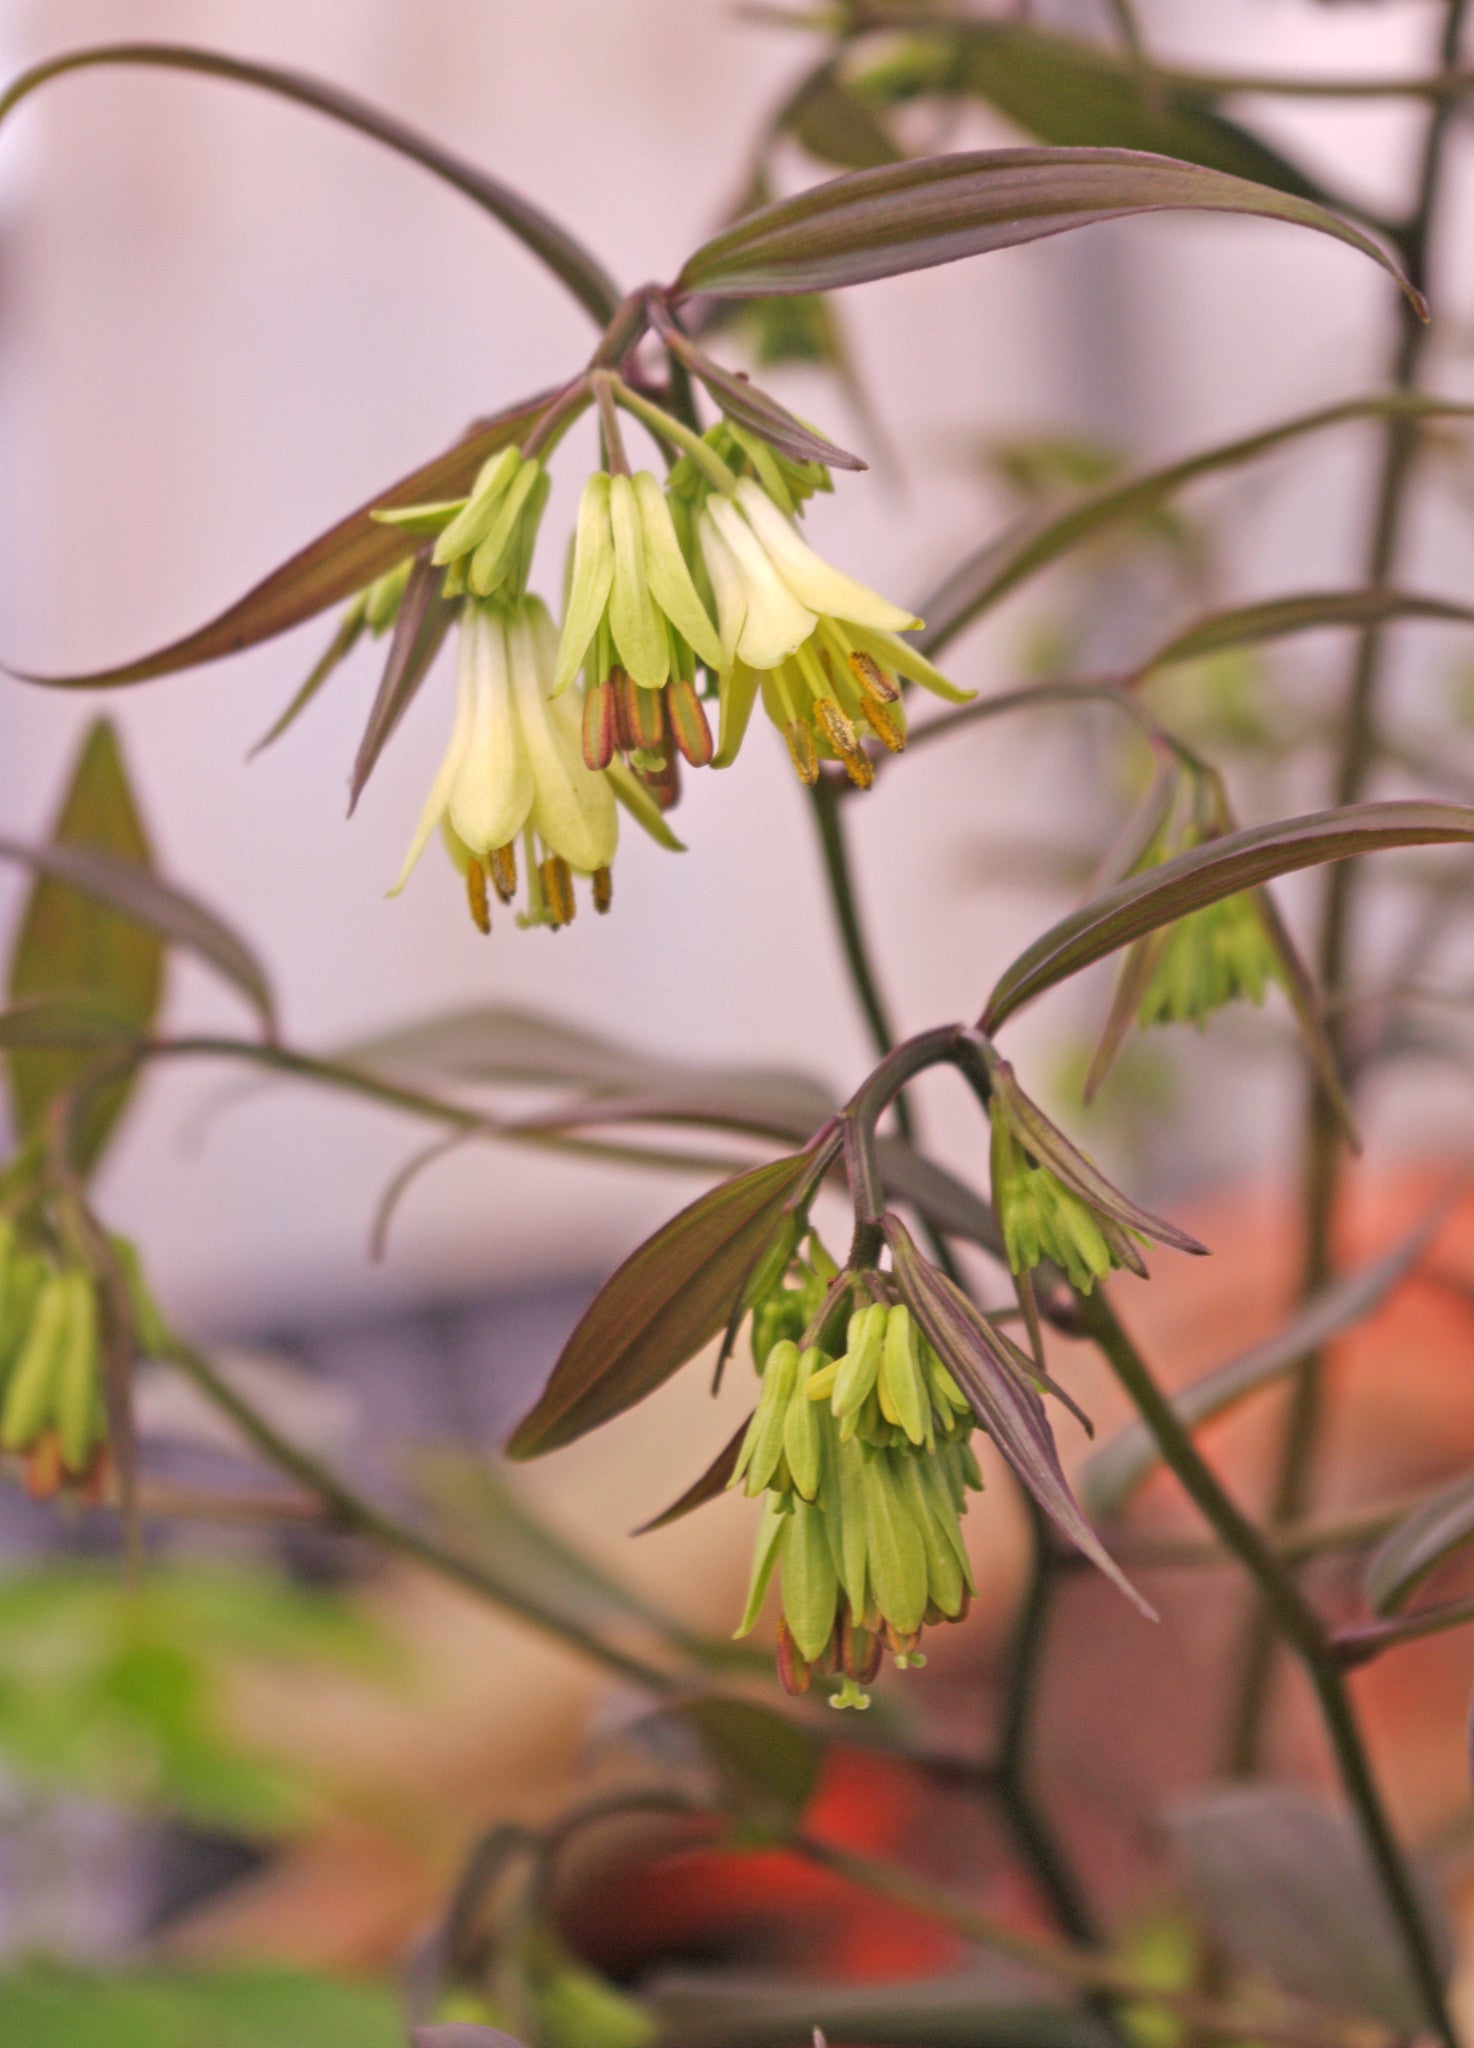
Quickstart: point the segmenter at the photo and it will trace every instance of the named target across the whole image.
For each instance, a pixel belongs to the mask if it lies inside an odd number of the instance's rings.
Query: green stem
[[[162,1358],[185,1375],[214,1406],[223,1411],[259,1453],[317,1497],[339,1524],[426,1568],[531,1623],[626,1680],[659,1696],[680,1690],[679,1679],[608,1642],[574,1620],[545,1610],[516,1586],[399,1521],[356,1492],[323,1463],[278,1432],[200,1352],[176,1338],[161,1353]]]
[[[1342,1176],[1342,1122],[1329,1091],[1312,1077],[1306,1116],[1302,1192],[1304,1231],[1301,1296],[1312,1295],[1325,1284],[1333,1269],[1333,1225]],[[1340,726],[1342,735],[1333,799],[1340,806],[1360,801],[1378,759],[1378,701],[1386,644],[1385,632],[1374,628],[1360,636],[1354,654]],[[1323,1398],[1323,1355],[1310,1353],[1296,1373],[1285,1421],[1269,1513],[1278,1527],[1302,1517],[1310,1502]],[[1393,415],[1386,427],[1364,582],[1382,587],[1391,579],[1404,533],[1419,436],[1414,417]],[[1327,1025],[1337,1064],[1344,1070],[1348,1033],[1337,1009],[1350,969],[1361,864],[1337,862],[1328,875],[1317,954],[1318,986],[1331,1011]],[[1226,1763],[1232,1775],[1251,1776],[1259,1761],[1275,1661],[1273,1620],[1260,1606],[1250,1618],[1227,1742]],[[1445,159],[1444,145],[1456,102],[1441,98],[1430,112],[1419,174],[1417,204],[1400,241],[1409,278],[1420,292],[1428,288],[1430,252]],[[1430,330],[1401,302],[1391,381],[1400,392],[1415,393]],[[1446,71],[1457,59],[1469,0],[1448,0],[1439,62]]]
[[[1448,2048],[1458,2048],[1458,2038],[1446,2007],[1437,1952],[1424,1919],[1422,1906],[1383,1806],[1349,1698],[1338,1654],[1286,1564],[1224,1489],[1101,1291],[1080,1299],[1081,1320],[1154,1435],[1165,1461],[1219,1538],[1252,1576],[1277,1634],[1295,1651],[1314,1692],[1342,1783],[1393,1920],[1401,1936],[1411,1980],[1418,1986],[1430,2024]]]
[[[822,774],[810,793],[832,907],[848,972],[875,1050],[884,1059],[896,1044],[895,1033],[873,967],[855,893],[841,801],[835,782]],[[897,1133],[909,1143],[915,1143],[915,1128],[908,1103],[899,1096],[894,1103]]]

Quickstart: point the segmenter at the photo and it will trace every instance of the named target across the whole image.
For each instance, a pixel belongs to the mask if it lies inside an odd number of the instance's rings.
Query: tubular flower
[[[486,460],[466,498],[379,511],[378,520],[432,540],[430,560],[446,572],[442,590],[444,597],[510,595],[524,589],[540,523],[552,483],[541,462],[508,445]]]
[[[577,705],[551,691],[558,636],[540,599],[524,595],[505,601],[467,601],[461,623],[457,702],[451,739],[393,891],[400,891],[435,827],[442,825],[452,857],[465,873],[472,915],[482,931],[490,928],[488,880],[504,904],[514,901],[518,886],[517,841],[522,840],[527,871],[527,908],[518,922],[562,926],[574,916],[573,874],[591,876],[596,909],[607,910],[611,900],[611,869],[618,833],[614,794],[607,778],[588,769],[583,758]]]
[[[886,1647],[900,1668],[924,1662],[919,1646],[924,1625],[963,1618],[976,1588],[959,1527],[968,1491],[981,1489],[981,1475],[969,1442],[974,1423],[969,1404],[904,1307],[870,1299],[849,1317],[843,1354],[835,1358],[789,1334],[772,1338],[773,1330],[793,1325],[818,1290],[810,1267],[798,1289],[784,1288],[754,1316],[754,1343],[762,1390],[730,1483],[765,1498],[746,1607],[737,1635],[753,1628],[775,1573],[783,1593],[778,1656],[779,1674],[790,1693],[808,1691],[814,1673],[840,1679],[831,1704],[863,1708]]]
[[[694,683],[698,659],[714,671],[721,662],[721,642],[691,575],[663,488],[650,472],[629,476],[595,472],[584,488],[574,540],[567,599],[553,688],[562,693],[582,666],[585,674],[583,752],[590,769],[606,769],[617,749],[666,809],[678,795],[677,753],[693,766],[708,765],[714,752],[710,729]]]
[[[788,462],[755,437],[727,423],[705,438],[734,474],[731,492],[720,490],[685,457],[672,471],[671,494],[681,507],[687,548],[713,598],[720,629],[720,731],[714,766],[728,766],[736,757],[758,696],[786,739],[796,770],[808,784],[816,780],[821,759],[840,759],[859,787],[873,782],[873,767],[863,743],[871,735],[891,751],[900,751],[907,739],[899,678],[907,678],[953,701],[965,698],[920,652],[897,636],[922,625],[920,619],[829,565],[803,540],[794,523],[805,497],[830,483],[820,464]]]

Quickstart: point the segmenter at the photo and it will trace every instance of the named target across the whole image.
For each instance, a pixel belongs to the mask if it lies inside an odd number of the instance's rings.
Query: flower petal
[[[642,470],[632,479],[643,532],[644,554],[649,587],[656,604],[686,640],[700,660],[715,670],[721,666],[722,647],[699,596],[679,542],[664,492],[652,473]]]
[[[732,669],[722,675],[720,682],[720,712],[718,745],[711,764],[717,768],[726,768],[735,762],[747,729],[758,693],[759,675],[743,663],[735,663]]]
[[[790,656],[814,628],[818,616],[799,601],[780,577],[750,525],[731,502],[714,496],[707,507],[710,516],[735,559],[745,591],[746,611],[736,648],[737,656],[756,669],[771,669]]]
[[[707,511],[702,513],[698,527],[698,537],[703,559],[716,601],[722,654],[721,670],[729,670],[736,658],[736,648],[746,616],[746,590],[737,562]]]
[[[753,478],[744,478],[738,483],[737,496],[742,512],[789,590],[812,611],[883,631],[892,632],[920,627],[922,621],[829,565],[806,543]]]
[[[603,774],[589,769],[581,756],[581,708],[569,693],[548,699],[551,678],[532,606],[524,604],[509,621],[507,638],[512,690],[534,785],[530,816],[534,831],[575,870],[588,874],[611,863],[617,845],[618,821],[613,794]]]
[[[519,449],[513,444],[497,452],[483,466],[463,507],[441,534],[432,558],[436,566],[444,566],[478,545],[490,531],[502,498],[521,465],[522,459]]]
[[[511,841],[526,820],[533,801],[533,772],[520,728],[508,674],[507,632],[502,611],[473,608],[467,623],[474,638],[475,695],[472,728],[462,764],[453,784],[448,808],[452,826],[471,851],[480,856]]]
[[[459,650],[456,709],[450,742],[436,775],[398,878],[388,893],[392,898],[401,892],[433,832],[443,817],[470,738],[473,722],[475,691],[472,621],[468,619],[463,624]]]
[[[635,682],[649,688],[661,688],[669,673],[669,640],[648,585],[642,527],[632,481],[627,475],[610,477],[610,518],[614,551],[614,572],[609,604],[609,624],[622,664]]]
[[[953,684],[911,643],[889,633],[873,632],[851,626],[848,634],[855,647],[872,657],[880,666],[919,684],[948,702],[965,703],[973,700],[978,692]]]
[[[614,550],[610,524],[608,475],[600,470],[589,477],[580,501],[569,590],[553,682],[554,695],[565,689],[584,659],[609,598],[614,572]]]

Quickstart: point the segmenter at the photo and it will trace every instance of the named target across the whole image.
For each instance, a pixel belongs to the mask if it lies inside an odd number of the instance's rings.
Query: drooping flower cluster
[[[1141,1027],[1184,1022],[1203,1028],[1211,1012],[1241,998],[1260,1006],[1270,984],[1283,981],[1283,969],[1270,940],[1257,899],[1251,894],[1238,894],[1194,910],[1163,931],[1145,959],[1145,986],[1136,1011]]]
[[[975,1587],[960,1528],[968,1491],[981,1489],[982,1477],[969,1442],[974,1424],[969,1404],[903,1305],[870,1297],[850,1314],[839,1356],[802,1342],[810,1318],[835,1270],[815,1240],[811,1258],[800,1266],[798,1284],[782,1286],[754,1311],[753,1347],[762,1389],[730,1482],[765,1498],[740,1636],[754,1627],[775,1573],[782,1593],[778,1670],[789,1692],[805,1692],[816,1674],[840,1679],[832,1705],[861,1707],[887,1647],[901,1668],[924,1661],[919,1646],[925,1624],[963,1619]]]
[[[105,1479],[107,1423],[100,1362],[98,1297],[91,1274],[49,1250],[24,1244],[13,1220],[0,1218],[0,1382],[4,1389],[0,1413],[0,1448],[23,1459],[27,1488],[36,1498],[49,1497],[67,1483],[95,1496]]]

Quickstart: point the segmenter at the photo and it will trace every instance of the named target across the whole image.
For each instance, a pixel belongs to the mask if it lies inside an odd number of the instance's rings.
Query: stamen
[[[628,751],[643,750],[653,752],[660,750],[665,730],[663,692],[656,690],[648,690],[625,675],[621,684],[623,722],[632,736]]]
[[[607,866],[595,870],[592,878],[593,900],[595,910],[598,915],[607,914],[612,906],[612,869]]]
[[[516,897],[518,880],[516,849],[515,842],[509,842],[503,846],[492,850],[487,857],[487,865],[492,883],[501,902],[510,905]]]
[[[785,725],[785,737],[794,766],[801,780],[810,787],[818,781],[819,766],[812,734],[807,726],[795,719]]]
[[[616,692],[608,680],[590,686],[585,695],[582,728],[582,744],[585,763],[591,770],[598,771],[609,767],[615,748],[617,720]]]
[[[878,1672],[883,1653],[883,1642],[879,1632],[872,1632],[856,1625],[851,1611],[847,1607],[841,1629],[841,1665],[845,1674],[862,1685],[872,1680]]]
[[[888,677],[871,655],[861,650],[851,650],[848,656],[848,666],[865,694],[884,703],[897,702],[901,694],[898,684]]]
[[[814,715],[826,738],[842,760],[852,783],[862,789],[868,789],[874,782],[874,767],[860,745],[854,726],[833,699],[821,697],[815,701]]]
[[[561,927],[571,923],[574,919],[576,908],[571,871],[566,860],[557,855],[550,855],[542,864],[542,879],[548,905],[555,927]]]
[[[810,1689],[812,1678],[811,1668],[798,1649],[784,1619],[779,1625],[777,1649],[777,1670],[784,1689],[791,1697],[801,1695]]]
[[[491,922],[485,870],[479,860],[473,857],[468,862],[466,872],[467,894],[471,917],[478,930],[484,935],[490,935]]]
[[[681,790],[679,757],[673,748],[667,756],[661,759],[659,765],[651,764],[638,768],[639,779],[653,797],[662,813],[673,809],[679,801]]]
[[[888,706],[875,699],[867,699],[863,715],[872,730],[890,752],[897,753],[904,750],[906,743],[906,735],[897,718]]]
[[[713,741],[706,713],[691,681],[684,677],[667,684],[664,692],[666,717],[677,747],[692,767],[708,766],[713,756]]]
[[[623,669],[616,667],[609,673],[608,684],[613,693],[615,709],[615,739],[619,750],[627,754],[638,749],[641,743],[633,719],[635,708],[632,697],[636,689]]]

